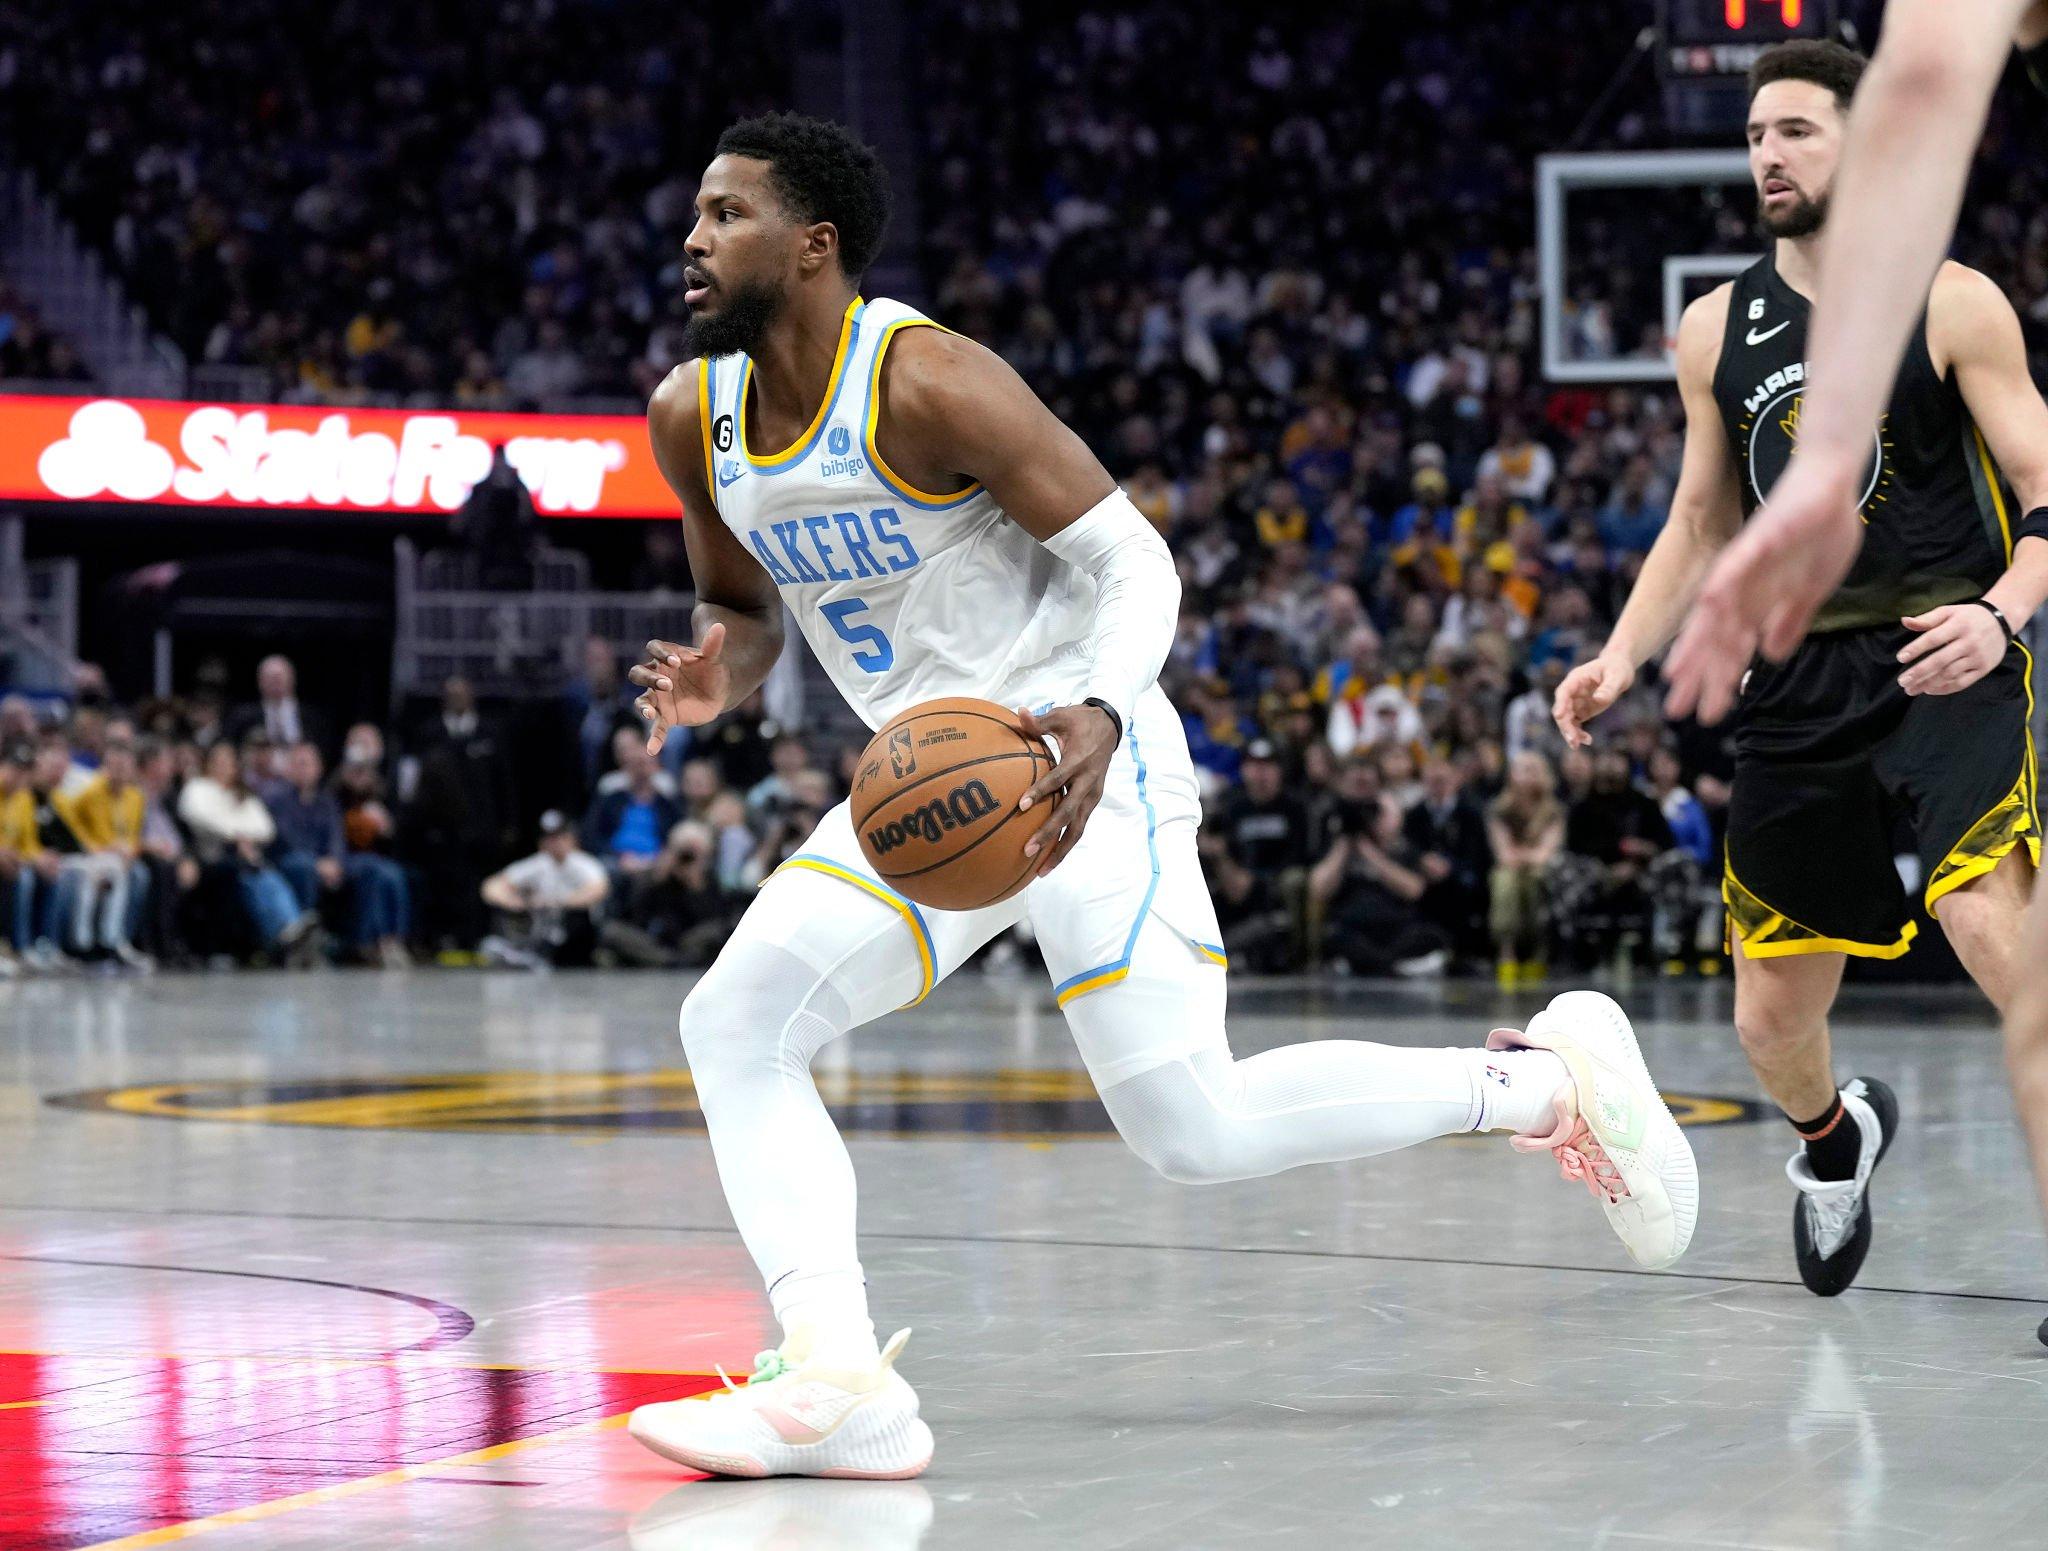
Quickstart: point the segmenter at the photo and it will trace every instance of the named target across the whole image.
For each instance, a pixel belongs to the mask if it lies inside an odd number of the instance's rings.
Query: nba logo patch
[[[828,451],[834,456],[844,457],[850,449],[851,439],[849,430],[844,425],[835,425],[830,429],[827,439]]]

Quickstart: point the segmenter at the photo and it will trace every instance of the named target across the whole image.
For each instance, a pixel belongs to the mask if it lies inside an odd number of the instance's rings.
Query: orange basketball
[[[865,859],[880,879],[916,903],[943,910],[969,910],[996,903],[1021,890],[1040,858],[1025,859],[1023,847],[1045,815],[1043,804],[1020,812],[1017,801],[1054,762],[1046,744],[1024,732],[1012,710],[974,697],[931,700],[905,711],[878,731],[864,752],[851,794],[850,813]]]

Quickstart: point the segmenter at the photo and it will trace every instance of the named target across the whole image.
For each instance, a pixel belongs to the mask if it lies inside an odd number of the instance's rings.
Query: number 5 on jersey
[[[882,673],[894,665],[894,652],[890,642],[880,629],[870,624],[852,624],[853,616],[867,612],[868,605],[860,599],[849,599],[823,605],[821,611],[838,635],[856,649],[850,659],[867,673]]]

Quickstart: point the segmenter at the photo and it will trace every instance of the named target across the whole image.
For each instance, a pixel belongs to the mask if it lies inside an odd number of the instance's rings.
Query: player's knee
[[[707,1088],[757,1075],[774,1079],[804,1073],[820,1047],[845,1031],[844,1003],[833,987],[791,955],[765,950],[717,960],[685,998],[679,1016],[679,1033],[701,1102]]]
[[[1735,1019],[1738,1038],[1746,1054],[1754,1061],[1773,1061],[1799,1049],[1816,1037],[1822,1024],[1808,1013],[1777,1007],[1765,1001],[1749,1002],[1738,1000]]]
[[[1184,1184],[1212,1184],[1245,1178],[1262,1171],[1251,1165],[1238,1120],[1177,1063],[1106,1088],[1102,1099],[1125,1142],[1136,1156],[1165,1178]]]

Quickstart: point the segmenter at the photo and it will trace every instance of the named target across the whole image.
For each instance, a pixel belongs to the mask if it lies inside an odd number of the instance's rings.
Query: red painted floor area
[[[0,1551],[70,1551],[591,1422],[649,1401],[701,1392],[720,1381],[700,1375],[463,1367],[423,1358],[374,1362],[0,1354]]]

